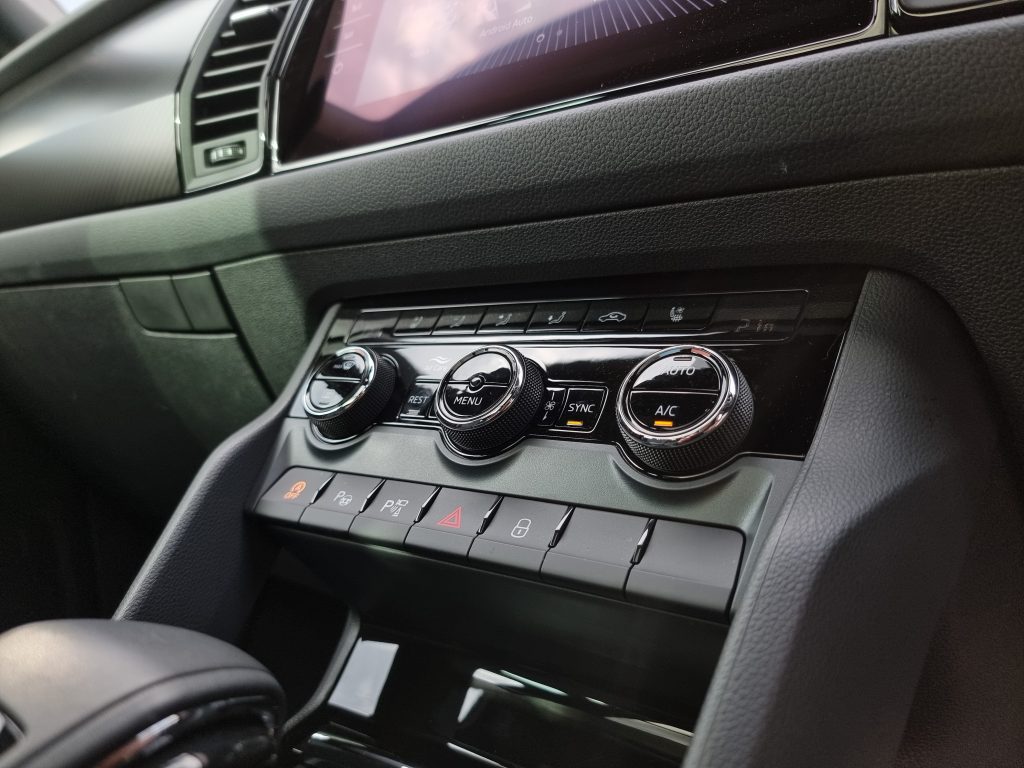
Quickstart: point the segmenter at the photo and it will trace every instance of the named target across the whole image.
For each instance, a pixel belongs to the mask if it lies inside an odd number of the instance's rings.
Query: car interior
[[[0,768],[1024,768],[1024,0],[2,0],[0,33]]]

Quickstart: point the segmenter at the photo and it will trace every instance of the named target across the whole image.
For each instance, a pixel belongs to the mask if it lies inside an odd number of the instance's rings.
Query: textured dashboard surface
[[[105,274],[190,268],[269,252],[431,233],[881,175],[1012,164],[1024,159],[1024,16],[903,37],[879,40],[617,99],[237,185],[166,204],[61,222],[50,227],[0,234],[0,284]]]
[[[894,764],[931,639],[955,586],[977,520],[1007,479],[999,470],[997,429],[985,384],[977,375],[976,355],[952,314],[934,296],[913,281],[892,274],[872,273],[868,278],[814,445],[757,565],[746,598],[742,598],[685,764],[689,768],[880,766]]]
[[[170,5],[159,6],[132,19],[108,35],[94,39],[28,80],[0,95],[0,230],[175,197],[180,191],[174,129],[174,92],[195,40],[215,0],[186,0]],[[6,66],[0,74],[0,87],[5,82]],[[0,246],[0,262],[7,250]]]

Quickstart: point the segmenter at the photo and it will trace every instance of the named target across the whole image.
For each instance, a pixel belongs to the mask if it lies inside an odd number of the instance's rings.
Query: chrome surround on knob
[[[513,348],[502,346],[485,346],[475,350],[455,363],[440,382],[435,400],[435,412],[439,421],[443,427],[460,432],[478,429],[496,421],[506,414],[515,404],[523,390],[526,378],[526,362],[520,353]],[[509,361],[511,373],[511,380],[505,393],[498,401],[483,412],[474,416],[461,416],[452,412],[446,403],[443,394],[446,387],[450,384],[453,373],[475,357],[486,353],[497,354]]]
[[[361,400],[375,379],[377,371],[376,356],[360,346],[344,347],[322,363],[308,379],[303,396],[303,407],[307,415],[319,419],[335,416],[351,408]],[[355,354],[363,360],[364,366],[359,385],[354,392],[338,404],[325,409],[316,408],[310,401],[310,388],[313,382],[319,378],[339,380],[339,377],[324,376],[322,372],[327,367],[337,358],[347,354]]]
[[[670,449],[683,447],[705,437],[717,429],[729,416],[735,404],[739,387],[736,373],[730,361],[720,354],[709,348],[698,346],[683,345],[663,349],[645,358],[632,369],[620,387],[616,403],[616,418],[623,432],[640,444],[654,448]],[[652,365],[663,359],[680,355],[693,355],[705,359],[715,370],[719,377],[719,389],[718,398],[712,409],[698,421],[673,430],[655,432],[638,421],[632,412],[629,401],[636,379]]]
[[[352,441],[374,425],[394,395],[398,375],[397,364],[386,355],[382,356],[372,350],[357,346],[350,346],[339,350],[320,363],[307,381],[303,397],[303,404],[313,436],[326,443],[338,445]],[[333,390],[343,399],[329,407],[317,407],[310,395],[318,381]],[[361,361],[361,368],[356,375],[347,376],[346,361],[341,362],[340,371],[329,370],[339,359],[352,356]]]

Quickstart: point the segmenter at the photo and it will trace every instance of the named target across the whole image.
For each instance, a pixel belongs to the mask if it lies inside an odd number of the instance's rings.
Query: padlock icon
[[[528,533],[533,520],[526,518],[521,518],[513,528],[510,535],[514,538],[524,538]]]
[[[289,491],[285,493],[283,498],[286,500],[291,500],[295,499],[306,489],[307,485],[306,481],[298,481],[292,485]]]

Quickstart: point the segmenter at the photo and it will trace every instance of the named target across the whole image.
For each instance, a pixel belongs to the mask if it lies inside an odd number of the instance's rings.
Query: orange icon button
[[[302,480],[294,483],[288,491],[284,494],[283,498],[286,500],[293,500],[299,497],[300,494],[306,489],[307,485],[306,481]]]

